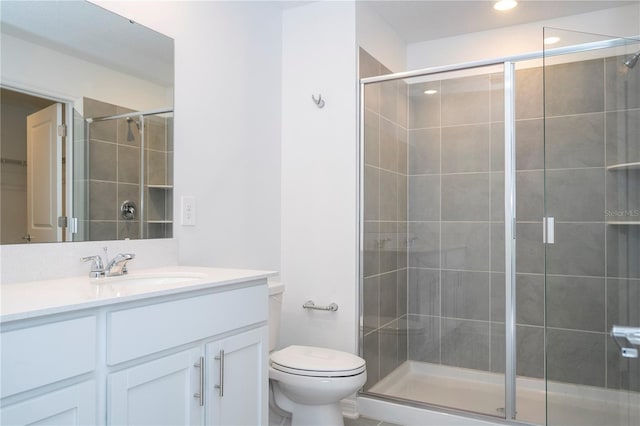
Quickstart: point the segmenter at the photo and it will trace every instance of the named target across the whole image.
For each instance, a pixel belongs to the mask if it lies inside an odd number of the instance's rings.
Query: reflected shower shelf
[[[640,225],[640,221],[609,221],[608,220],[607,225]]]
[[[148,188],[157,189],[172,189],[173,187],[173,185],[161,185],[150,184],[146,185]]]
[[[149,220],[145,222],[149,224],[170,224],[174,222],[171,220]]]
[[[640,169],[640,162],[632,162],[630,163],[625,163],[615,164],[607,167],[607,170],[613,170],[611,171],[620,170],[631,170]]]

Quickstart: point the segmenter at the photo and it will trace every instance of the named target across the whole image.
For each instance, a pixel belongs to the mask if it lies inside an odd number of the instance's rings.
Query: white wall
[[[405,71],[406,67],[406,44],[394,30],[375,12],[367,5],[367,2],[359,1],[356,4],[356,19],[357,39],[358,45],[395,73]]]
[[[413,70],[435,66],[456,64],[485,59],[497,58],[532,52],[538,52],[543,50],[543,27],[547,27],[606,35],[613,37],[631,37],[640,35],[640,2],[635,5],[613,8],[605,10],[494,30],[474,33],[458,36],[411,44],[407,48],[407,70]]]
[[[356,65],[355,2],[315,2],[286,10],[283,14],[282,105],[282,263],[281,274],[285,287],[281,340],[281,345],[298,344],[317,345],[355,352],[357,332],[357,264],[356,241],[357,217],[356,207],[357,171],[356,115],[357,109],[356,86]],[[320,306],[335,302],[340,306],[336,313],[302,310],[302,304],[310,299]],[[319,110],[311,99],[312,94],[326,98],[326,106]]]
[[[1,80],[3,85],[76,102],[76,109],[82,112],[81,97],[87,97],[138,110],[144,110],[162,108],[173,104],[172,90],[108,68],[47,48],[32,43],[10,35],[2,34],[2,67]]]

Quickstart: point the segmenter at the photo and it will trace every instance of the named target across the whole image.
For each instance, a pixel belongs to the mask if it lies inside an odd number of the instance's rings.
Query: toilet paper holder
[[[311,300],[306,301],[302,306],[304,309],[321,310],[334,312],[338,310],[338,305],[334,302],[327,306],[318,306]]]

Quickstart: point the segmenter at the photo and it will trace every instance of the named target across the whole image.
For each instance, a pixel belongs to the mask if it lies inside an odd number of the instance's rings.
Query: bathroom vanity
[[[6,425],[34,423],[76,425],[134,425],[139,424],[170,425],[198,425],[267,424],[268,410],[268,299],[267,278],[271,272],[201,268],[175,267],[159,269],[112,279],[91,280],[87,277],[2,285],[1,346],[1,396],[0,423]]]

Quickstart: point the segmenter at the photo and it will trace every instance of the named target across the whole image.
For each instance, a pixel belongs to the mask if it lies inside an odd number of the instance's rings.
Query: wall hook
[[[314,95],[312,95],[312,99],[318,108],[322,108],[325,106],[325,102],[322,98],[322,96],[320,93],[317,100]]]

